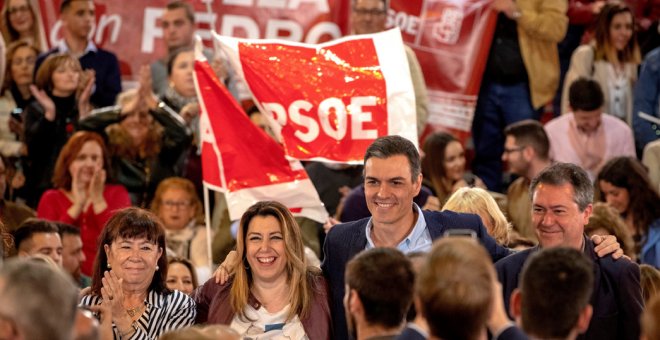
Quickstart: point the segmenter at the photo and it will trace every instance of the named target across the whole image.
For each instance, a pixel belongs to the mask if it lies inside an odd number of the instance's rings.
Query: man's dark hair
[[[46,220],[34,218],[29,218],[22,223],[13,233],[14,240],[15,244],[15,249],[18,250],[22,242],[31,238],[33,234],[40,233],[59,233],[59,230],[56,224],[52,222]]]
[[[399,155],[407,156],[410,167],[412,176],[411,180],[415,183],[421,171],[421,164],[419,152],[413,143],[404,137],[393,135],[377,138],[367,149],[364,158],[364,162],[366,165],[367,160],[373,157],[383,159]]]
[[[557,247],[539,251],[530,257],[523,268],[520,282],[522,325],[524,331],[528,334],[541,338],[566,338],[575,326],[582,311],[589,304],[594,284],[593,271],[593,266],[583,253],[575,249],[563,247]]]
[[[392,248],[373,248],[359,254],[347,263],[345,275],[345,281],[349,289],[356,290],[364,309],[366,321],[374,325],[379,325],[389,328],[394,328],[401,324],[411,304],[413,295],[415,275],[410,260],[401,252]]]
[[[66,235],[73,235],[80,236],[81,234],[80,229],[70,224],[65,223],[61,222],[53,222],[58,228],[60,236],[62,237]]]
[[[77,1],[88,1],[93,2],[93,0],[63,0],[60,5],[60,15],[67,9],[69,8],[72,2]]]
[[[539,158],[543,160],[549,160],[549,155],[550,143],[547,135],[541,123],[535,120],[529,119],[520,121],[507,126],[504,131],[505,136],[510,136],[514,137],[518,146],[522,147],[531,146]]]
[[[592,111],[601,108],[604,102],[604,96],[600,85],[594,80],[583,78],[578,78],[569,86],[569,103],[571,108],[574,112],[579,110],[584,111]]]
[[[195,23],[194,10],[191,4],[187,2],[183,1],[175,0],[177,1],[172,1],[167,4],[166,6],[166,10],[169,10],[184,9],[187,18],[190,22],[194,24]]]
[[[541,171],[531,182],[530,187],[530,197],[534,197],[535,190],[539,184],[547,184],[555,186],[570,184],[574,190],[574,200],[581,212],[585,210],[587,206],[593,202],[594,193],[593,186],[587,174],[583,169],[576,165],[571,163],[555,163]]]

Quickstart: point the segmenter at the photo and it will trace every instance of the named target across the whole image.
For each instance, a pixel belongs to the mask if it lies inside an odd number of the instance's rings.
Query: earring
[[[157,272],[159,270],[159,266],[157,264],[155,268],[156,270]]]
[[[112,269],[112,268],[110,263],[107,263],[107,269]]]

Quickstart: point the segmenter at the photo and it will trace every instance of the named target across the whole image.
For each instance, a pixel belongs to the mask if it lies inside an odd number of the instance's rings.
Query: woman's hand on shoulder
[[[228,253],[228,254],[222,264],[217,268],[213,274],[216,283],[223,285],[227,282],[232,275],[234,275],[233,268],[235,268],[236,262],[238,261],[237,257],[237,253],[234,249]]]

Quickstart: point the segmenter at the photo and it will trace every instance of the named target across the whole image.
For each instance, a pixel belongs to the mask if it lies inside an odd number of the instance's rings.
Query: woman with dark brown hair
[[[562,114],[570,112],[568,92],[572,82],[580,78],[593,79],[599,83],[603,92],[605,100],[603,112],[613,115],[631,124],[632,118],[633,88],[637,78],[637,69],[641,61],[641,56],[635,33],[635,18],[630,8],[624,2],[610,2],[603,6],[596,19],[595,37],[591,43],[579,46],[573,53],[564,83],[561,110]]]
[[[109,220],[99,238],[99,245],[95,260],[90,294],[83,297],[80,304],[101,313],[101,334],[114,334],[114,339],[157,339],[160,335],[172,330],[192,325],[196,315],[194,300],[182,292],[169,290],[166,285],[168,266],[164,230],[157,217],[148,211],[137,208],[128,208],[119,211]]]
[[[619,212],[633,237],[640,262],[660,268],[660,196],[650,183],[646,169],[638,160],[632,157],[616,157],[607,162],[603,167],[598,175],[595,183],[597,200],[606,202]]]
[[[455,137],[448,133],[444,132],[436,132],[426,138],[423,146],[422,171],[424,180],[424,184],[431,188],[442,206],[453,193],[460,188],[465,187],[479,187],[486,190],[485,184],[477,177],[470,173],[466,172],[466,163],[465,152],[463,146]]]
[[[37,210],[37,217],[67,223],[80,228],[84,254],[86,258],[81,267],[82,271],[85,275],[91,275],[93,262],[97,248],[96,244],[98,236],[113,212],[118,209],[130,206],[130,199],[127,191],[122,185],[109,184],[111,177],[109,157],[103,140],[100,136],[92,132],[81,131],[74,134],[62,149],[55,165],[55,172],[53,178],[54,189],[47,190],[41,197]]]

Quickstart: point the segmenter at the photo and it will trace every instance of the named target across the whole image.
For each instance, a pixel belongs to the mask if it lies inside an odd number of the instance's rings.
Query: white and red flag
[[[306,217],[322,223],[327,220],[328,215],[313,185],[299,161],[287,160],[283,148],[267,134],[253,124],[232,96],[220,82],[200,51],[202,45],[198,43],[195,65],[195,80],[200,106],[200,127],[203,174],[205,187],[225,193],[231,220],[237,220],[254,203],[264,200],[276,200],[288,207],[294,215]]]
[[[283,145],[287,156],[296,159],[361,164],[367,147],[377,138],[388,135],[399,135],[407,138],[417,145],[415,97],[401,34],[397,28],[388,31],[374,34],[346,37],[323,44],[307,44],[278,40],[241,39],[213,34],[223,53],[228,56],[232,66],[243,78],[261,112],[267,116],[276,135]]]

